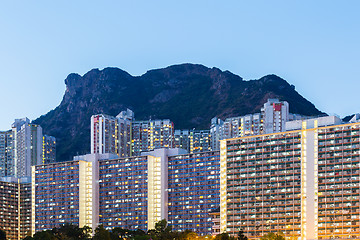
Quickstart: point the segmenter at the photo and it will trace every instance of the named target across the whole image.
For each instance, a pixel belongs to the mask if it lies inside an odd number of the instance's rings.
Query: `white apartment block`
[[[31,166],[43,163],[42,162],[42,144],[43,140],[42,129],[39,125],[32,124],[28,118],[23,118],[21,119],[16,119],[12,126],[13,137],[14,147],[15,176],[20,178],[23,177],[27,177],[31,176]]]

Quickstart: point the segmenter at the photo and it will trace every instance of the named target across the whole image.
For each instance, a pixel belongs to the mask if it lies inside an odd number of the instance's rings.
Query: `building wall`
[[[29,235],[31,235],[32,232],[31,227],[31,215],[32,211],[31,204],[31,184],[30,182],[28,183],[21,183],[19,184],[20,192],[20,215],[19,219],[20,221],[20,239],[22,239]]]
[[[16,119],[12,126],[14,146],[15,176],[20,178],[25,177],[31,177],[31,166],[42,163],[42,156],[43,152],[42,147],[43,140],[42,129],[39,125],[31,124],[29,119],[25,118],[21,119]]]
[[[227,192],[226,197],[226,226],[224,230],[232,234],[236,234],[241,227],[250,239],[257,239],[267,233],[280,231],[284,232],[287,236],[296,237],[300,237],[301,217],[301,132],[289,132],[287,133],[261,136],[247,137],[226,141],[227,154],[226,155],[226,188]]]
[[[216,118],[212,119],[210,131],[211,135],[211,144],[212,150],[220,150],[220,145],[219,140],[248,136],[280,132],[285,131],[285,124],[291,117],[294,119],[302,119],[301,115],[289,115],[289,104],[285,101],[280,101],[277,99],[269,99],[263,106],[260,113],[255,113],[242,116],[233,117],[225,119],[225,121],[222,121]]]
[[[97,153],[101,154],[106,153],[110,153],[117,154],[117,119],[114,117],[102,114],[97,115],[93,115],[91,118],[91,153]]]
[[[143,153],[144,156],[120,158],[108,155],[91,154],[77,157],[73,161],[33,166],[32,186],[33,232],[50,229],[68,223],[91,226],[94,230],[99,223],[110,229],[117,227],[146,230],[154,228],[156,222],[166,218],[173,223],[175,229],[195,229],[201,234],[211,234],[212,223],[210,213],[219,206],[219,152],[210,152],[187,154],[181,149],[164,149]],[[180,216],[184,223],[178,222]]]
[[[41,126],[34,124],[32,124],[28,118],[24,118],[20,119],[15,119],[15,121],[12,125],[12,129],[8,131],[0,131],[0,177],[15,177],[22,178],[31,176],[31,166],[46,163],[55,162],[56,148],[56,141],[54,137],[43,135]]]
[[[33,172],[32,181],[33,187],[32,208],[34,209],[33,222],[33,231],[39,231],[46,230],[61,226],[66,223],[73,223],[82,227],[85,225],[92,227],[92,222],[91,218],[92,212],[92,193],[91,162],[81,161],[70,161],[43,165],[33,166]]]
[[[54,137],[46,135],[43,136],[42,151],[43,151],[42,156],[42,164],[46,164],[53,163],[56,161],[56,141],[55,137]]]
[[[118,138],[117,151],[116,151],[118,156],[120,157],[124,157],[131,156],[131,144],[132,128],[132,124],[130,120],[126,119],[122,119],[118,118],[117,121],[117,132]]]
[[[7,239],[12,240],[16,240],[25,238],[30,233],[31,219],[31,204],[30,206],[31,197],[30,199],[31,194],[30,183],[22,183],[19,179],[15,178],[2,178],[0,181],[0,229],[6,231]]]
[[[137,229],[147,230],[147,156],[142,157],[134,157],[99,161],[99,194],[100,198],[99,205],[99,223],[104,225],[105,228],[111,229],[115,227],[119,227],[136,230]]]
[[[210,140],[211,142],[210,130],[194,130],[190,132],[190,149],[189,153],[203,152],[210,151],[211,151],[211,145]]]
[[[190,151],[190,131],[192,130],[175,130],[174,135],[174,146],[175,148],[179,148],[187,150],[189,153]]]
[[[175,130],[174,139],[174,147],[176,148],[180,148],[184,149],[188,152],[190,153],[201,152],[211,151],[211,137],[210,130],[198,130],[195,129],[191,130]]]
[[[19,194],[18,183],[8,182],[0,182],[0,215],[2,216],[0,219],[0,228],[6,232],[8,238],[12,239],[18,239],[19,231],[19,224],[18,220],[19,214]]]
[[[168,220],[174,230],[179,231],[190,230],[198,233],[204,235],[212,233],[212,222],[210,213],[219,207],[220,200],[219,195],[220,186],[219,179],[219,152],[217,151],[171,156],[168,159]]]
[[[262,115],[264,126],[264,133],[274,133],[278,132],[285,131],[285,124],[289,119],[289,104],[285,101],[281,102],[277,99],[268,99],[268,100],[264,105],[262,109]]]
[[[360,233],[360,190],[360,124],[356,123],[319,127],[320,122],[316,119],[302,121],[302,129],[293,131],[232,139],[222,141],[224,149],[221,153],[221,190],[221,220],[221,231],[227,231],[235,235],[240,226],[250,239],[256,239],[268,232],[282,231],[286,237],[300,239],[360,239]]]
[[[14,153],[13,148],[14,150],[13,139],[13,134],[11,130],[9,131],[1,131],[0,134],[0,177],[10,176],[14,176],[15,174],[15,170]]]
[[[360,126],[357,122],[357,124],[320,128],[318,132],[318,183],[319,187],[318,226],[318,233],[319,239],[334,238],[343,238],[360,239],[360,148],[359,144],[360,132]]]
[[[164,148],[173,148],[174,144],[174,126],[172,122],[167,119],[162,120],[156,120],[140,121],[136,121],[132,122],[132,142],[131,146],[132,156],[139,156],[143,152],[151,151],[155,149]]]

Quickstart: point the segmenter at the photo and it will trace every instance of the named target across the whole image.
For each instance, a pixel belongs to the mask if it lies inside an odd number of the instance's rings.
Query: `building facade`
[[[7,239],[12,240],[19,240],[24,238],[31,233],[31,182],[27,179],[19,179],[11,177],[4,177],[0,179],[0,228],[6,232]]]
[[[278,99],[269,99],[264,105],[262,109],[261,110],[263,122],[263,131],[259,134],[264,133],[273,133],[285,131],[285,126],[286,122],[290,120],[289,115],[289,104],[285,101],[280,102]]]
[[[117,126],[118,130],[117,134],[118,138],[118,145],[117,143],[118,148],[117,155],[120,157],[124,157],[131,156],[131,143],[132,137],[131,139],[132,133],[132,122],[134,118],[134,114],[131,110],[127,109],[126,111],[119,112],[121,113],[117,115]]]
[[[43,151],[42,156],[42,164],[47,164],[55,162],[56,158],[56,141],[55,137],[44,135],[43,137],[43,141],[42,146],[43,144],[42,151]]]
[[[134,113],[128,109],[126,111],[122,111],[115,117],[102,114],[91,116],[91,154],[97,153],[102,154],[109,153],[118,155],[119,157],[140,156],[142,152],[149,151],[160,148],[172,148],[174,145],[174,125],[169,119],[159,120],[135,121],[134,118]]]
[[[10,176],[14,176],[15,175],[15,171],[14,150],[13,133],[10,129],[9,131],[1,131],[0,134],[0,177]]]
[[[30,123],[30,121],[27,117],[22,119],[16,119],[12,126],[14,149],[15,175],[17,177],[31,177],[31,166],[42,163],[42,158],[43,154],[42,145],[43,141],[42,128],[38,125]]]
[[[133,121],[132,126],[132,141],[131,146],[132,156],[139,156],[143,152],[151,151],[155,149],[164,148],[173,148],[174,144],[174,125],[168,118],[163,120],[159,120],[137,121]]]
[[[80,227],[87,226],[92,227],[94,230],[97,226],[99,216],[98,213],[98,191],[96,183],[98,180],[98,165],[97,158],[98,154],[94,154],[88,156],[85,160],[78,158],[73,161],[55,163],[32,166],[32,188],[31,192],[32,196],[32,233],[40,231],[56,228],[66,223],[75,224]]]
[[[188,152],[190,153],[201,152],[211,151],[211,137],[210,130],[199,130],[194,129],[190,130],[175,130],[174,135],[174,147],[176,148],[180,148],[184,149]]]
[[[93,115],[91,118],[91,154],[97,153],[101,154],[106,153],[110,153],[117,154],[118,150],[117,141],[118,133],[117,118],[103,114]]]
[[[188,154],[182,149],[167,149],[163,148],[144,153],[140,156],[119,158],[115,155],[105,154],[92,154],[76,157],[73,161],[39,165],[32,168],[32,203],[33,215],[32,228],[33,232],[50,229],[57,227],[65,223],[73,223],[81,227],[85,225],[95,228],[100,224],[109,229],[120,227],[135,230],[139,229],[144,230],[153,229],[158,221],[166,219],[172,224],[174,230],[183,231],[184,229],[195,230],[201,234],[211,234],[212,223],[210,213],[219,206],[219,152],[208,152]]]
[[[360,130],[360,123],[338,124],[340,120],[333,117],[320,118],[294,122],[287,124],[291,131],[230,139],[221,141],[220,162],[220,228],[222,232],[226,231],[235,235],[241,227],[250,239],[258,239],[263,235],[270,232],[283,232],[288,239],[360,239],[359,227],[360,219],[360,181],[359,160],[360,148],[359,144]]]
[[[215,117],[212,119],[210,133],[211,131],[212,150],[220,150],[220,145],[219,140],[233,138],[271,133],[281,132],[286,130],[286,122],[296,120],[302,120],[308,118],[297,114],[289,114],[289,104],[285,101],[280,101],[277,99],[269,99],[263,106],[260,113],[248,114],[249,115],[228,118],[223,121]]]
[[[108,159],[99,161],[99,194],[102,198],[99,202],[99,222],[103,224],[105,228],[111,229],[117,226],[121,226],[127,229],[147,229],[147,218],[148,206],[147,202],[148,194],[147,178],[148,160],[146,156],[139,156],[137,157],[133,157],[118,159]]]
[[[212,227],[213,223],[211,213],[219,207],[220,200],[219,195],[220,188],[219,175],[220,168],[219,151],[211,151],[206,152],[169,156],[168,161],[168,221],[174,230],[181,231],[189,230],[204,235],[210,235],[212,232]]]
[[[28,118],[24,118],[20,119],[16,119],[12,125],[12,129],[7,131],[0,131],[0,177],[15,177],[22,178],[31,176],[31,166],[37,164],[55,162],[56,156],[56,140],[54,137],[43,135],[41,126],[34,124],[32,124]]]

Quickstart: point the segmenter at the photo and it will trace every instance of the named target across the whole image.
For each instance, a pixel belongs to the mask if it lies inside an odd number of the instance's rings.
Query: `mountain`
[[[33,121],[41,125],[45,134],[57,137],[57,157],[58,161],[70,160],[73,155],[88,153],[90,148],[90,115],[102,113],[115,116],[121,111],[129,108],[134,110],[136,120],[155,119],[171,119],[174,123],[176,129],[187,129],[191,128],[204,129],[209,128],[211,118],[217,116],[221,118],[243,115],[250,113],[259,112],[263,104],[270,98],[278,98],[289,102],[291,112],[310,116],[322,114],[315,106],[296,92],[294,87],[283,79],[275,75],[268,75],[256,80],[245,81],[240,77],[228,71],[222,71],[217,68],[209,68],[202,65],[188,64],[180,64],[161,69],[151,70],[140,76],[132,76],[123,70],[116,68],[94,69],[82,76],[72,73],[65,79],[66,89],[62,102],[53,110]]]

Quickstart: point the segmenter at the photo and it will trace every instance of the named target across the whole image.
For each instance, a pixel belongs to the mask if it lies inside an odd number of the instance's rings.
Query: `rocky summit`
[[[174,123],[176,129],[187,129],[192,128],[209,129],[211,118],[216,116],[222,118],[244,115],[250,113],[259,112],[263,104],[270,98],[276,98],[289,102],[290,112],[309,116],[323,114],[314,105],[299,94],[291,84],[276,75],[268,75],[256,80],[245,81],[240,77],[228,71],[223,71],[217,68],[209,68],[202,65],[190,64],[180,64],[161,69],[151,70],[140,76],[133,76],[118,68],[93,69],[83,76],[72,73],[65,79],[66,89],[63,99],[59,106],[34,121],[43,127],[44,133],[57,138],[57,161],[71,160],[73,155],[90,153],[90,115],[102,113],[115,116],[121,111],[128,108],[134,111],[136,120],[155,119],[171,119]]]

